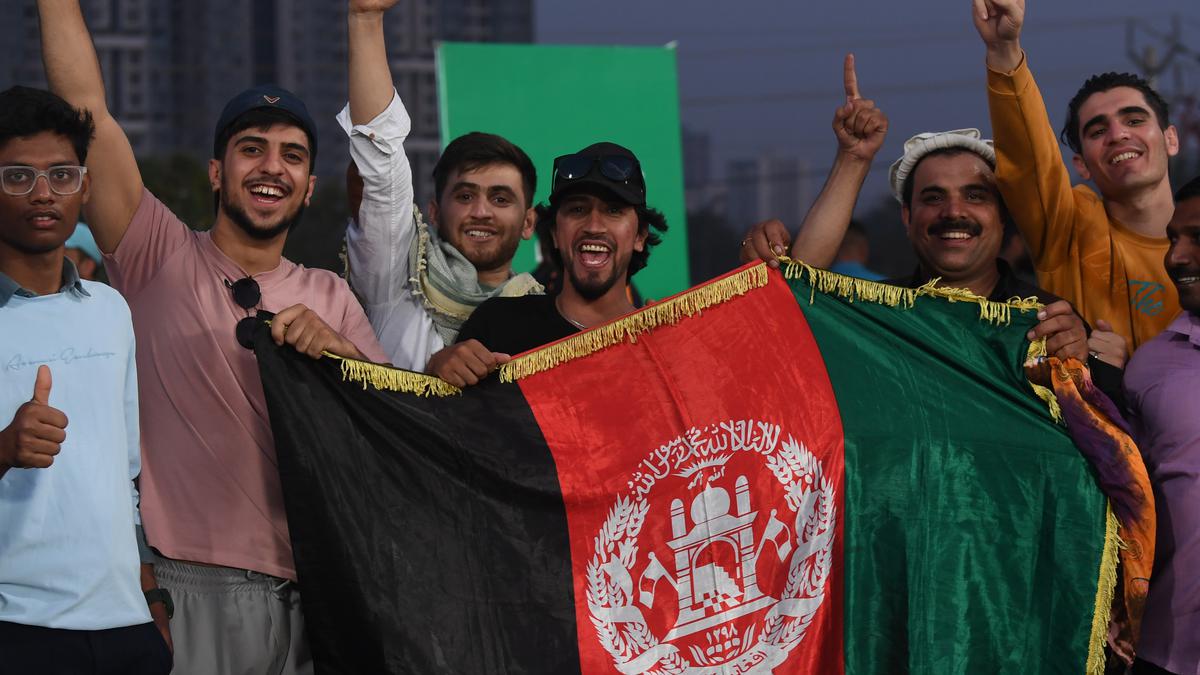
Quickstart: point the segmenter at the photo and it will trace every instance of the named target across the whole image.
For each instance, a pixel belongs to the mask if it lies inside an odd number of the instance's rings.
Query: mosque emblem
[[[618,497],[594,540],[593,555],[587,567],[586,598],[596,636],[620,673],[768,673],[784,662],[801,639],[823,601],[831,567],[836,517],[834,486],[825,475],[820,461],[792,436],[782,441],[779,425],[737,419],[693,430],[651,452],[629,479],[629,491]],[[776,588],[764,588],[758,576],[761,570],[775,570]]]

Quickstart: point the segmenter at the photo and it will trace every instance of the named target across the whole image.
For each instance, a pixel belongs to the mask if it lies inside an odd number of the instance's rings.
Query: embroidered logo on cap
[[[264,94],[263,97],[266,102],[270,104],[276,104],[281,98],[277,96],[270,96]]]

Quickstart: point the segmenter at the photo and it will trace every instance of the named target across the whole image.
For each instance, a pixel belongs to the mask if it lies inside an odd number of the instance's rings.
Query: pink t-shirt
[[[135,332],[140,401],[143,465],[140,482],[142,519],[149,544],[170,558],[251,570],[295,580],[295,571],[267,408],[254,354],[237,343],[234,325],[250,313],[236,304],[226,283],[246,277],[245,273],[216,247],[208,233],[192,231],[147,190],[122,241],[105,263],[112,282],[131,307]],[[329,271],[308,269],[283,258],[277,268],[254,276],[262,292],[261,309],[277,312],[297,303],[305,304],[373,361],[386,361],[365,315],[345,281]]]

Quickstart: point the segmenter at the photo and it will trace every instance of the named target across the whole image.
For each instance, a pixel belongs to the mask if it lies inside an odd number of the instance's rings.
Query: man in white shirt
[[[520,241],[532,237],[536,217],[532,205],[537,177],[531,160],[521,149],[497,135],[472,132],[450,142],[434,169],[435,196],[428,205],[429,225],[425,224],[414,206],[411,168],[402,148],[412,123],[393,87],[384,43],[383,14],[397,0],[351,0],[349,7],[349,104],[337,117],[349,137],[351,155],[363,180],[363,195],[356,222],[346,231],[350,281],[363,302],[379,341],[395,366],[421,372],[432,354],[454,341],[462,324],[479,304],[491,297],[542,293],[540,285],[528,274],[513,275],[511,262]]]

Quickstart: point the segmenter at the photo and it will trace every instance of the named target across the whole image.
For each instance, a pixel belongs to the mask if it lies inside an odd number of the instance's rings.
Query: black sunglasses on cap
[[[633,204],[644,204],[646,191],[644,178],[638,159],[625,155],[609,154],[597,155],[576,153],[561,156],[555,159],[553,166],[552,199],[572,182],[587,179],[591,182],[606,186],[612,190],[620,197]]]
[[[248,314],[235,325],[235,335],[239,345],[247,349],[253,349],[253,339],[255,327],[260,320],[259,316],[248,313],[261,302],[261,291],[257,282],[252,277],[245,277],[234,282],[225,278],[224,283],[230,290],[236,304],[243,309],[247,310]]]

